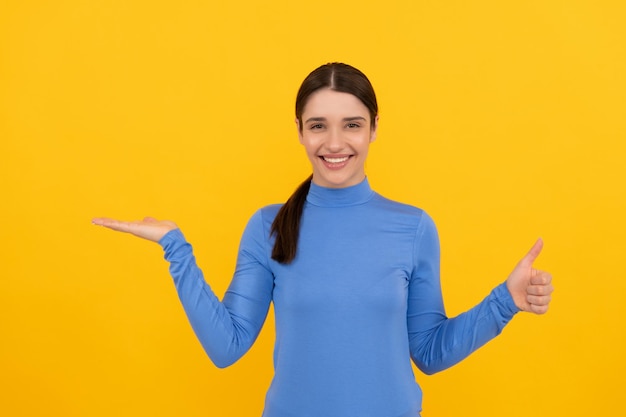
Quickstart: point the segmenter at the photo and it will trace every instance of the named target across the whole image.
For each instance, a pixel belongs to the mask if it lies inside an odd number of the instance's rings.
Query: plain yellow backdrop
[[[380,129],[366,168],[373,187],[384,196],[425,208],[438,224],[442,246],[442,283],[448,314],[455,315],[474,305],[502,280],[539,235],[546,244],[536,266],[553,272],[556,290],[550,313],[541,317],[519,314],[501,335],[460,364],[435,376],[415,375],[424,392],[424,416],[604,416],[622,413],[625,363],[626,144],[626,10],[623,1],[357,1],[275,2],[10,0],[0,4],[0,142],[1,160],[0,414],[4,416],[259,416],[272,373],[273,323],[271,316],[254,348],[234,366],[218,371],[204,354],[185,319],[158,245],[91,226],[91,217],[106,216],[133,219],[148,215],[176,220],[193,244],[199,262],[217,294],[223,294],[232,275],[239,237],[250,215],[262,205],[284,201],[311,169],[297,140],[292,108],[297,87],[309,71],[329,60],[351,63],[367,73],[379,94]]]

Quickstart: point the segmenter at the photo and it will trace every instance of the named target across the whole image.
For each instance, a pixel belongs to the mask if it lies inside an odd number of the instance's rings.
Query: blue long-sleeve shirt
[[[274,359],[275,375],[266,397],[264,417],[416,417],[421,409],[421,391],[415,379],[410,362],[410,357],[421,371],[430,374],[450,367],[497,335],[518,310],[504,284],[499,285],[477,306],[453,319],[446,316],[442,299],[439,272],[439,243],[436,228],[431,218],[421,209],[388,200],[372,191],[367,180],[349,188],[331,189],[311,184],[302,218],[297,255],[292,263],[284,265],[270,259],[274,240],[270,235],[270,228],[280,205],[264,207],[252,216],[242,236],[234,277],[222,301],[213,293],[196,264],[191,248],[179,230],[170,231],[161,241],[179,296],[195,333],[212,361],[221,368],[232,364],[250,348],[264,323],[270,304],[274,303],[276,326]]]

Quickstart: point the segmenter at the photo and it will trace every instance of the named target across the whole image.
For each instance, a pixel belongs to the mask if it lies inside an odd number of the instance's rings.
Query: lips
[[[336,157],[322,156],[321,158],[326,162],[333,164],[338,164],[344,162],[348,160],[349,156]]]
[[[344,168],[349,162],[353,155],[323,155],[319,157],[325,167],[330,170],[338,170]]]

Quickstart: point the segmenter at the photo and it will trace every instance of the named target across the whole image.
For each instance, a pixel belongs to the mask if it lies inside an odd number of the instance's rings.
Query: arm
[[[273,276],[266,263],[264,245],[265,234],[262,228],[260,211],[249,222],[241,241],[238,257],[236,271],[222,302],[218,299],[204,279],[202,272],[196,264],[191,247],[179,230],[174,230],[163,237],[159,242],[165,251],[165,259],[170,262],[170,270],[180,299],[194,332],[208,355],[216,366],[222,368],[230,365],[246,353],[258,336],[266,317],[272,297],[273,283]]]
[[[142,238],[159,243],[164,248],[166,260],[170,262],[170,271],[183,307],[194,330],[203,347],[216,366],[225,367],[235,362],[250,348],[257,336],[264,322],[271,301],[273,286],[273,276],[267,265],[264,234],[260,210],[250,220],[241,241],[235,274],[228,290],[221,303],[204,279],[202,272],[196,264],[191,245],[187,243],[182,233],[173,222],[146,218],[142,221],[126,222],[104,218],[93,219],[93,223],[118,231],[129,233]]]
[[[504,327],[519,310],[542,312],[547,310],[551,289],[549,274],[532,270],[532,263],[541,249],[539,241],[516,267],[507,281],[499,285],[480,303],[468,311],[453,318],[448,318],[445,313],[441,292],[439,273],[439,242],[436,228],[431,218],[424,214],[417,231],[415,246],[415,263],[409,289],[408,326],[410,346],[412,359],[423,372],[430,374],[443,370],[456,364],[500,333]],[[532,278],[540,276],[546,284],[538,285],[531,283]],[[509,289],[511,286],[516,288],[514,297]],[[518,305],[514,298],[522,300],[525,304]],[[533,294],[540,292],[548,296],[538,296]]]

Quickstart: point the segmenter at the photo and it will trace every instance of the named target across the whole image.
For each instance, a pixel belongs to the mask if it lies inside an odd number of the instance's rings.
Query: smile
[[[329,163],[336,164],[344,162],[348,160],[350,156],[338,157],[330,157],[322,156],[321,158],[325,161]]]

